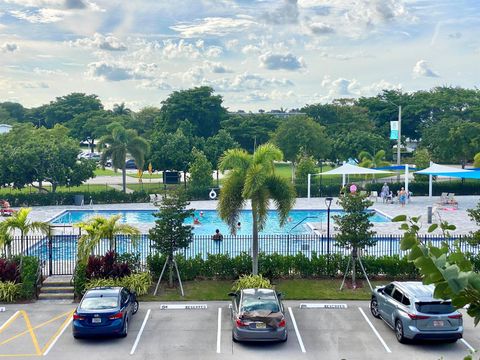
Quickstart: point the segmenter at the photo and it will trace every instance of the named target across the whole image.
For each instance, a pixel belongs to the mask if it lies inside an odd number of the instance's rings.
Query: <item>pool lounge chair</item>
[[[448,197],[448,193],[444,192],[442,192],[440,198],[439,204],[445,204],[447,201]]]
[[[372,191],[370,194],[369,199],[372,200],[374,199],[376,203],[378,200],[378,192],[376,191]]]
[[[458,202],[455,198],[455,193],[450,193],[449,192],[448,197],[446,201],[446,204],[454,207],[458,209]]]

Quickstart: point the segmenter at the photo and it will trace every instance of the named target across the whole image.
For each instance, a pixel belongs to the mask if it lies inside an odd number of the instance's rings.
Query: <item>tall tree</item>
[[[268,214],[269,201],[272,199],[279,214],[280,225],[283,226],[295,201],[295,193],[291,183],[287,180],[275,174],[274,161],[280,161],[284,158],[281,150],[275,146],[267,143],[257,148],[253,155],[248,154],[245,150],[233,149],[226,151],[220,162],[220,167],[222,171],[229,169],[230,171],[225,178],[218,205],[218,209],[221,219],[227,223],[232,233],[236,234],[236,228],[240,213],[248,199],[251,199],[252,213],[252,271],[254,275],[258,275],[258,233],[264,228]]]
[[[190,183],[189,190],[190,195],[194,197],[201,197],[202,194],[207,194],[209,189],[212,185],[212,175],[213,171],[212,166],[203,152],[194,148],[192,152],[192,160],[189,166],[190,179],[189,180]]]
[[[162,118],[160,124],[166,132],[175,132],[178,128],[180,121],[189,120],[194,127],[196,136],[207,137],[211,136],[217,133],[220,127],[220,122],[226,117],[226,110],[222,105],[223,100],[221,96],[217,95],[213,95],[214,91],[211,87],[202,86],[190,89],[173,92],[167,99],[163,101],[161,110]]]
[[[361,195],[358,193],[349,193],[338,200],[346,214],[338,215],[332,216],[336,223],[335,228],[338,232],[335,238],[337,245],[349,249],[351,252],[352,274],[352,287],[356,289],[356,262],[359,256],[358,251],[366,248],[375,245],[376,241],[374,237],[375,232],[370,230],[373,226],[369,219],[370,213],[366,211],[373,203],[366,198],[366,195]]]
[[[127,130],[121,125],[117,123],[113,123],[106,129],[110,131],[110,134],[102,137],[99,142],[98,146],[102,151],[101,161],[103,165],[109,157],[112,159],[112,165],[115,170],[122,169],[122,178],[123,192],[126,192],[126,162],[127,154],[130,154],[134,159],[138,169],[143,169],[145,162],[145,157],[148,153],[150,147],[147,141],[137,135],[136,131],[132,130]]]
[[[102,110],[85,112],[75,116],[72,120],[67,123],[70,130],[70,135],[80,141],[87,141],[93,154],[95,146],[95,141],[108,133],[107,128],[108,125],[117,120],[109,112]]]
[[[132,113],[131,109],[128,108],[124,102],[123,102],[119,104],[114,104],[113,107],[112,111],[114,115],[129,115]]]
[[[194,209],[187,209],[188,204],[185,194],[181,192],[174,192],[160,202],[159,212],[153,213],[156,218],[154,227],[149,230],[149,237],[153,242],[152,247],[164,255],[168,256],[169,280],[170,287],[173,287],[173,261],[175,251],[188,247],[193,238],[193,227],[185,224],[186,220],[192,217],[194,213]]]
[[[370,153],[366,151],[363,151],[359,153],[358,158],[360,161],[359,166],[369,168],[376,168],[381,167],[388,166],[391,164],[390,163],[386,161],[385,156],[386,152],[384,150],[380,150],[375,153]]]
[[[151,140],[152,144],[151,157],[150,157],[153,167],[158,170],[176,170],[180,171],[187,170],[188,165],[191,160],[191,153],[193,146],[193,139],[186,136],[184,134],[179,128],[175,133],[166,133],[161,131],[157,131],[152,135]]]

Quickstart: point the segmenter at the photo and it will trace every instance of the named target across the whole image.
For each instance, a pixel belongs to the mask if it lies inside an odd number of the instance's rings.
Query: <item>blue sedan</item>
[[[86,292],[73,315],[73,336],[76,338],[89,336],[108,335],[115,335],[123,337],[127,337],[129,321],[138,310],[139,305],[135,293],[130,292],[128,289],[120,287],[102,287],[100,288],[94,288]]]

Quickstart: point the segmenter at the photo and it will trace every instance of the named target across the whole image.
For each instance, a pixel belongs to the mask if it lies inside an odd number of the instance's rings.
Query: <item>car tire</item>
[[[448,340],[444,340],[443,342],[448,343],[455,343],[459,340],[457,339],[446,339]]]
[[[82,337],[78,335],[73,334],[75,335],[73,335],[74,339],[79,339]]]
[[[280,340],[281,343],[285,343],[288,339],[288,333],[285,338],[285,339]]]
[[[127,337],[128,333],[128,318],[126,318],[124,322],[124,324],[121,334],[120,332],[120,337]]]
[[[395,322],[395,335],[397,339],[398,342],[402,343],[406,343],[407,341],[408,340],[404,337],[403,326],[403,325],[401,321],[397,319]]]
[[[137,300],[136,299],[133,305],[133,307],[132,314],[136,314],[137,313],[139,308],[139,304]]]
[[[376,298],[372,298],[371,300],[370,307],[371,314],[376,318],[380,318],[380,314],[378,308],[378,302]]]
[[[233,331],[232,333],[232,342],[236,343],[240,342],[235,338]]]

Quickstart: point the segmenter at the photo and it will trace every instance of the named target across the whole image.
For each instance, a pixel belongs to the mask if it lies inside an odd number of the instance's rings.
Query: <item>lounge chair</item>
[[[440,198],[440,202],[438,203],[443,204],[445,204],[447,202],[448,198],[448,193],[444,192],[442,192]]]
[[[375,202],[379,201],[378,200],[378,192],[376,191],[372,191],[370,194],[369,198],[371,199],[375,199]]]
[[[458,202],[455,198],[455,193],[449,193],[445,204],[450,205],[456,208],[458,208]]]

